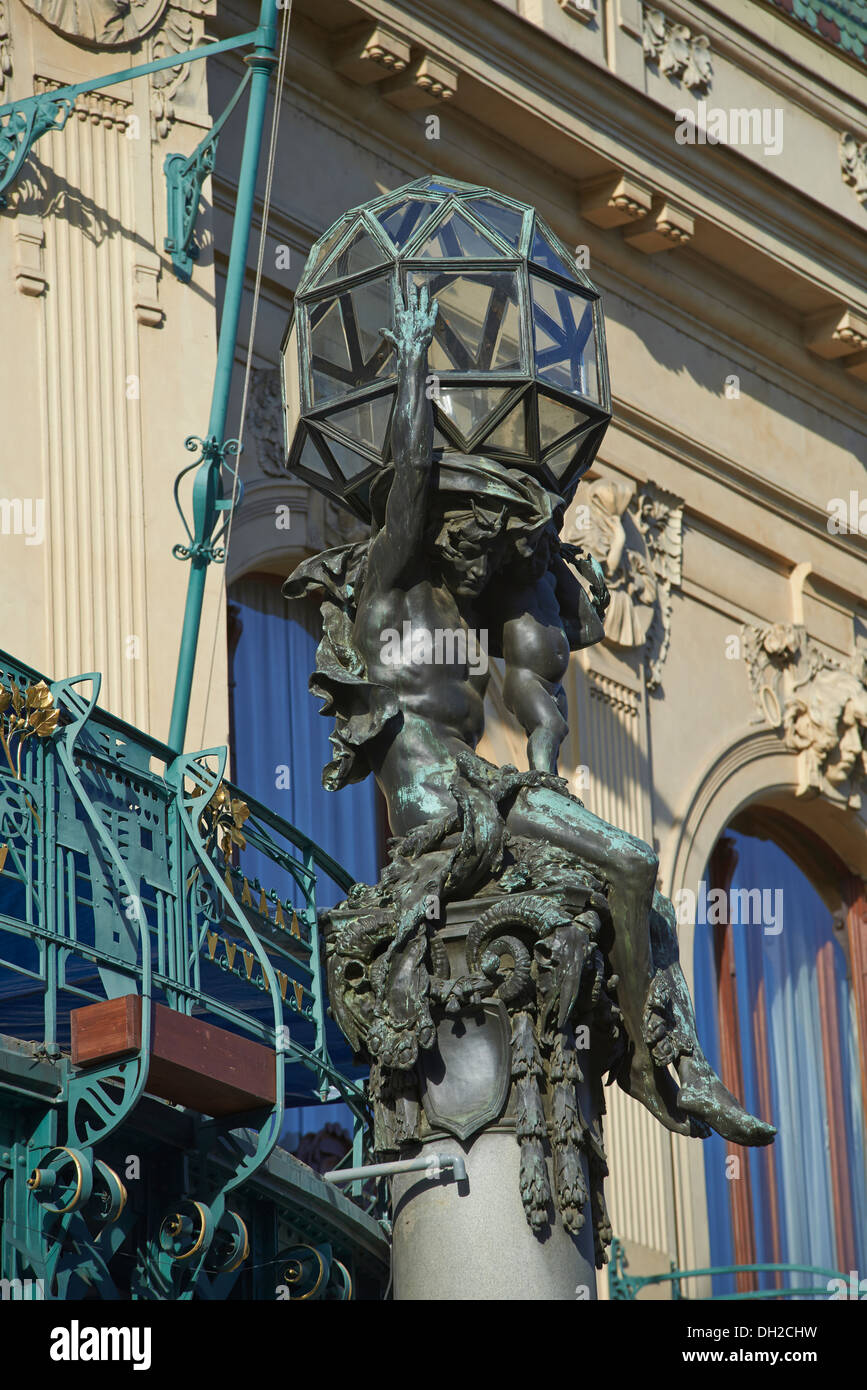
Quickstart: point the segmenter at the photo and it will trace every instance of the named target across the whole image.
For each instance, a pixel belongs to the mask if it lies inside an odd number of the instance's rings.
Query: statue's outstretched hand
[[[424,358],[432,340],[439,305],[436,300],[430,301],[427,283],[418,287],[414,281],[409,280],[405,298],[396,273],[393,284],[395,312],[394,330],[381,328],[382,335],[395,347],[399,363],[415,363]]]

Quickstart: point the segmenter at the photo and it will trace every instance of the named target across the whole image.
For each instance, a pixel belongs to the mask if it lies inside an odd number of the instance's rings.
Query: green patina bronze
[[[584,451],[584,424],[570,426],[568,466],[552,469],[539,432],[545,373],[555,364],[562,370],[560,408],[589,412],[607,407],[604,343],[596,291],[549,232],[559,262],[538,272],[560,309],[556,325],[539,290],[517,291],[515,398],[490,404],[500,369],[491,345],[501,342],[506,301],[490,271],[483,208],[499,209],[497,194],[437,180],[422,180],[344,218],[313,250],[302,284],[296,333],[286,338],[287,407],[297,421],[289,465],[372,524],[369,541],[336,548],[303,563],[285,584],[286,596],[320,595],[325,629],[310,686],[335,722],[325,786],[334,789],[373,773],[386,800],[395,841],[378,885],[355,887],[341,908],[323,917],[334,1015],[360,1056],[370,1061],[376,1148],[385,1154],[419,1141],[426,1060],[445,1016],[475,1018],[487,1001],[499,1002],[510,1018],[513,1123],[521,1146],[521,1192],[530,1226],[543,1233],[554,1204],[568,1230],[577,1231],[591,1211],[600,1265],[610,1236],[602,1192],[601,1077],[607,1072],[673,1132],[705,1138],[712,1128],[738,1144],[768,1144],[775,1129],[748,1114],[717,1077],[702,1052],[679,959],[673,907],[655,891],[658,863],[651,847],[589,812],[557,775],[558,750],[567,730],[562,682],[571,651],[600,640],[609,595],[593,558],[558,540],[564,510],[598,443],[599,418],[591,451]],[[490,655],[505,660],[504,699],[527,733],[528,771],[494,766],[478,755]],[[384,272],[352,259],[362,251],[387,263],[393,324],[367,328],[368,350],[359,354],[360,288]],[[441,937],[453,905],[478,909],[466,941],[466,973],[451,979]],[[497,426],[522,398],[527,412],[522,452],[502,450]],[[516,212],[515,275],[534,250],[540,226],[527,208]],[[593,308],[595,367],[587,373],[586,312],[576,312],[568,295]],[[449,296],[445,329],[442,304],[430,296],[439,284]],[[429,277],[416,272],[428,252],[437,264]],[[375,220],[396,243],[386,257]],[[485,344],[468,369],[469,340]],[[473,285],[486,289],[481,309],[471,293]],[[448,347],[451,366],[432,371]],[[312,447],[327,477],[310,465]],[[412,218],[412,203],[433,202]],[[578,1096],[589,1085],[589,1110]]]

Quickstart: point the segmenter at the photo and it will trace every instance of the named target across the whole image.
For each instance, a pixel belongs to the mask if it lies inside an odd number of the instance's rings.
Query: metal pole
[[[220,329],[208,435],[203,448],[203,460],[193,483],[193,544],[168,743],[178,753],[184,748],[207,571],[211,559],[209,544],[218,516],[217,502],[222,500],[222,470],[230,387],[242,300],[261,144],[271,70],[276,65],[277,17],[278,0],[261,0],[259,42],[245,61],[252,69],[248,111]]]
[[[439,1179],[445,1170],[451,1170],[456,1181],[465,1181],[467,1176],[465,1163],[461,1156],[448,1153],[417,1157],[409,1160],[400,1160],[369,1165],[348,1169],[334,1169],[322,1175],[325,1182],[332,1184],[353,1183],[359,1180],[419,1171],[423,1171],[431,1178]]]

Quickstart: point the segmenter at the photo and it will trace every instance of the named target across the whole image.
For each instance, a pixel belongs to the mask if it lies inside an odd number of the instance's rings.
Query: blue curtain
[[[328,737],[333,723],[319,715],[320,701],[308,692],[308,678],[314,666],[320,631],[319,609],[312,603],[286,601],[281,592],[281,580],[264,575],[244,578],[232,587],[229,601],[237,606],[240,631],[232,656],[233,708],[232,780],[314,840],[359,881],[374,883],[379,875],[378,813],[373,778],[336,792],[326,792],[321,783],[322,768],[333,757]],[[352,1118],[347,1106],[309,1107],[309,1098],[302,1112],[288,1110],[283,1135],[286,1142],[306,1130],[316,1130],[327,1121],[336,1120],[352,1132]],[[244,871],[298,901],[290,883],[279,884],[273,868],[263,857],[245,852]],[[365,1074],[351,1066],[349,1047],[333,1024],[328,1031],[331,1056],[341,1070],[359,1076]],[[346,895],[327,878],[319,877],[316,890],[317,907],[332,905]],[[321,1125],[314,1117],[321,1110]]]
[[[739,855],[731,888],[782,890],[782,931],[767,934],[760,923],[728,926],[733,938],[745,1103],[755,1114],[761,1110],[752,1023],[763,981],[767,1022],[772,1114],[778,1133],[774,1146],[782,1262],[839,1268],[832,1196],[828,1112],[816,961],[819,948],[832,940],[840,1025],[841,1082],[846,1110],[844,1134],[858,1268],[867,1268],[867,1175],[865,1167],[864,1118],[857,1053],[854,1007],[843,951],[834,939],[831,914],[804,874],[776,844],[727,830]],[[730,1264],[734,1260],[724,1142],[716,1135],[706,1142],[705,1156],[712,1264]],[[695,1003],[700,1036],[710,1061],[719,1069],[719,1038],[712,925],[698,925],[695,946]],[[757,1262],[774,1260],[771,1238],[772,1193],[768,1150],[741,1150],[741,1162],[749,1162]],[[735,1292],[734,1277],[717,1278],[714,1293]],[[787,1276],[793,1284],[813,1284],[811,1276]],[[773,1288],[772,1276],[760,1276],[759,1287]]]
[[[320,634],[319,612],[315,604],[285,600],[277,577],[256,576],[242,579],[231,588],[230,600],[237,608],[241,628],[232,659],[233,705],[232,780],[316,841],[359,881],[375,882],[379,874],[378,822],[374,779],[335,792],[326,792],[321,784],[322,769],[334,754],[328,739],[333,721],[319,716],[320,701],[309,692],[308,683]],[[317,907],[332,905],[345,894],[324,878],[317,886]],[[278,786],[287,776],[279,769],[288,769],[289,787]]]

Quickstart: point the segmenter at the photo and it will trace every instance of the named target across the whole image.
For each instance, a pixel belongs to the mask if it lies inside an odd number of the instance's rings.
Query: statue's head
[[[563,512],[561,501],[528,475],[482,456],[443,451],[435,455],[424,541],[425,554],[449,590],[460,597],[478,597],[499,569],[526,570],[528,579],[548,568]],[[383,524],[393,472],[389,467],[371,489],[371,505],[376,529]]]

